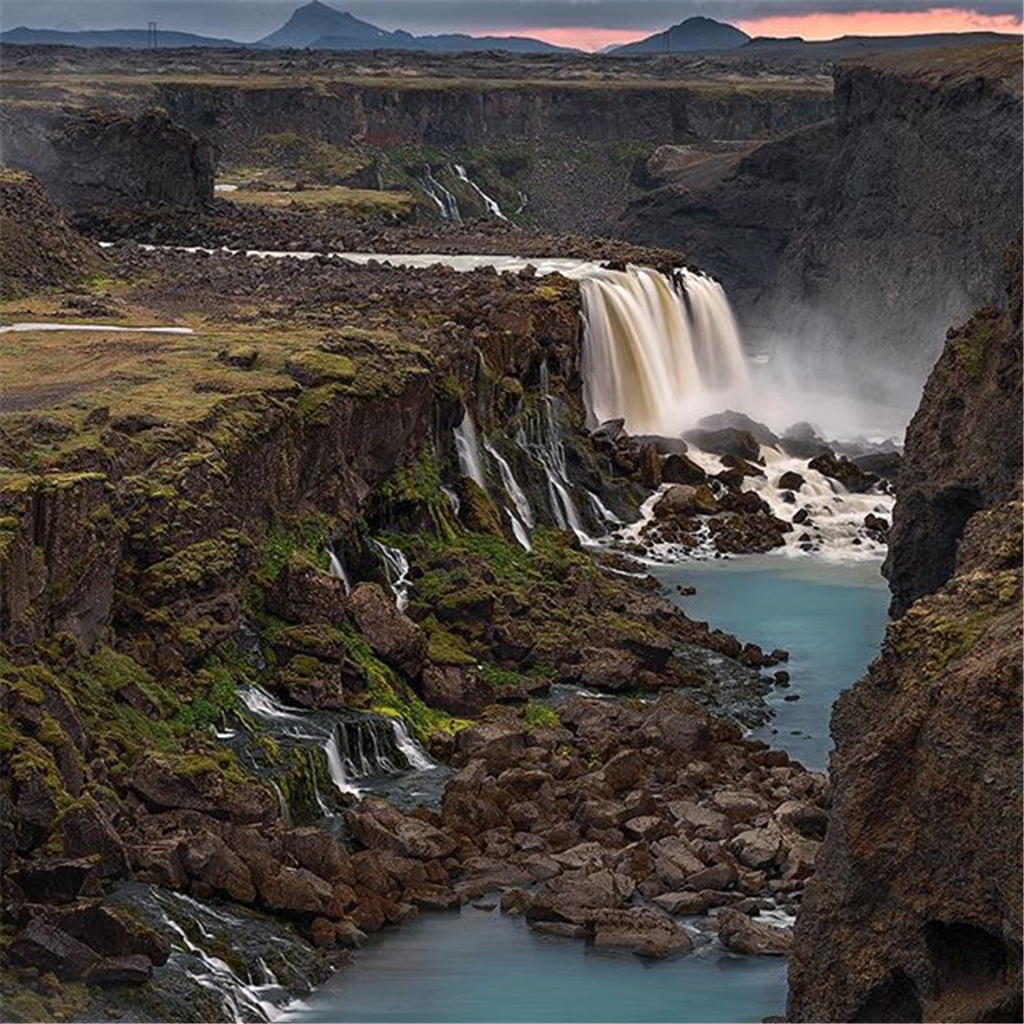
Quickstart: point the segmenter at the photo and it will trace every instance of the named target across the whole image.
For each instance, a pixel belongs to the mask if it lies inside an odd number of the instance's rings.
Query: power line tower
[[[147,47],[155,51],[158,47],[158,23],[155,21],[149,21],[147,25]]]

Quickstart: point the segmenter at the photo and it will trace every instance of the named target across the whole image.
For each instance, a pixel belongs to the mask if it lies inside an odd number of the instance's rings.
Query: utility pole
[[[154,50],[158,48],[158,23],[155,21],[149,21],[147,27],[147,44],[148,48]]]

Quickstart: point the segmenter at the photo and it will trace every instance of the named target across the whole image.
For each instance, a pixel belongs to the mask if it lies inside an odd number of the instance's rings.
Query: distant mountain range
[[[457,52],[492,49],[523,53],[576,52],[540,40],[523,37],[475,37],[463,34],[417,36],[401,30],[387,31],[316,0],[296,9],[281,28],[255,43],[244,43],[229,39],[203,36],[185,32],[159,30],[158,45],[162,48],[218,48],[360,50],[388,49]],[[81,31],[19,27],[0,34],[0,42],[24,45],[64,45],[86,47],[111,47],[145,49],[151,46],[150,34],[144,29],[124,29]]]
[[[661,32],[638,41],[609,49],[609,53],[616,55],[625,55],[655,53],[675,53],[697,51],[718,51],[735,49],[749,42],[751,37],[734,26],[701,16],[694,16]]]
[[[402,30],[388,31],[317,0],[297,8],[282,27],[253,44],[184,32],[160,30],[157,44],[162,48],[216,48],[341,50],[345,51],[382,49],[445,52],[500,50],[519,53],[571,53],[580,52],[528,37],[502,36],[475,37],[458,33],[418,36]],[[990,33],[937,34],[908,37],[849,37],[812,43],[799,38],[752,38],[732,25],[697,15],[640,41],[605,49],[603,53],[615,56],[736,50],[804,51],[833,59],[859,53],[890,49],[920,49],[938,46],[969,45],[1015,39],[1019,36]],[[77,30],[70,26],[64,29],[37,29],[18,27],[0,34],[0,42],[10,44],[147,49],[152,41],[145,29]]]

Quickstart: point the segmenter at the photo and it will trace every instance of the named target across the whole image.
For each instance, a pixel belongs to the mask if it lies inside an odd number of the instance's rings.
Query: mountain
[[[572,52],[563,48],[538,40],[522,37],[475,37],[458,33],[423,36],[417,36],[401,30],[387,31],[316,0],[295,10],[285,25],[259,42],[259,46],[269,48],[301,48],[335,50],[391,49],[448,52],[496,49],[517,52]]]
[[[702,16],[694,16],[664,31],[635,42],[613,48],[608,52],[616,56],[662,52],[717,51],[734,49],[743,45],[751,39],[748,35],[734,26]]]
[[[350,45],[331,47],[338,49],[354,49],[383,48],[388,46],[390,37],[397,35],[412,39],[408,33],[392,33],[361,20],[346,12],[338,10],[317,0],[313,0],[295,10],[283,26],[260,41],[259,46],[270,48],[321,48],[313,46],[320,40],[326,38],[336,39]]]
[[[149,33],[144,29],[121,29],[80,31],[49,29],[35,29],[22,26],[0,33],[0,43],[12,45],[61,45],[94,48],[148,49],[150,45]],[[247,45],[230,39],[203,36],[185,32],[160,30],[158,34],[158,44],[160,48],[239,48]]]

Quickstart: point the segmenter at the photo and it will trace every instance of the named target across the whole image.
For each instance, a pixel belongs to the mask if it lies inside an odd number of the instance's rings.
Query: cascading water
[[[456,224],[462,224],[462,219],[456,197],[433,177],[431,166],[425,164],[422,175],[422,182],[424,189],[437,205],[443,219]]]
[[[328,548],[328,554],[330,565],[330,575],[341,581],[346,595],[350,593],[352,588],[350,579],[343,563],[340,558],[332,548]]]
[[[505,511],[517,542],[527,551],[533,550],[529,531],[533,528],[535,520],[528,498],[516,480],[510,465],[490,443],[485,441],[484,448],[498,467],[504,488],[514,506],[514,510],[506,507]]]
[[[379,556],[389,585],[395,597],[396,605],[400,611],[404,611],[408,608],[410,583],[408,579],[410,568],[407,558],[401,550],[390,547],[376,540],[371,540],[371,545]]]
[[[461,165],[455,164],[453,168],[458,178],[474,190],[484,204],[485,207],[490,214],[495,217],[502,220],[507,220],[497,201],[485,193],[469,176],[465,168]]]
[[[737,326],[721,286],[711,279],[684,269],[677,273],[675,282],[649,268],[630,266],[624,271],[600,270],[581,279],[585,324],[583,371],[586,404],[592,425],[622,418],[629,433],[674,435],[701,415],[731,401],[743,408],[743,397],[749,397],[750,377]]]
[[[462,421],[454,430],[457,455],[462,475],[472,480],[483,489],[487,487],[476,429],[471,414],[467,410]]]

